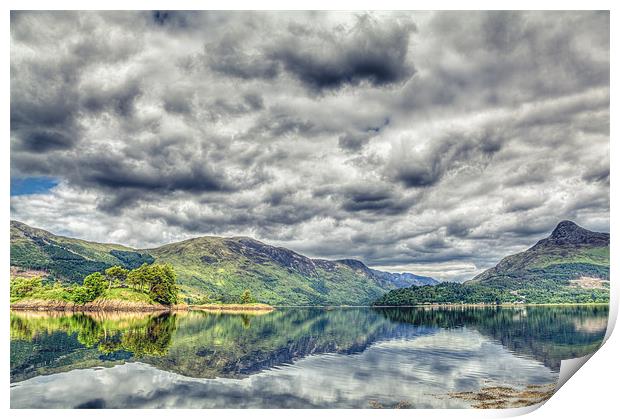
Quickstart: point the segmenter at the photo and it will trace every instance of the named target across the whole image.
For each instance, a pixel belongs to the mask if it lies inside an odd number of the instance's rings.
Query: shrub
[[[10,298],[23,298],[28,296],[39,290],[43,287],[41,277],[35,277],[31,278],[16,278],[10,281]]]
[[[101,273],[95,272],[84,278],[83,285],[75,288],[73,292],[73,301],[78,304],[83,304],[94,300],[104,292],[107,286],[107,280]]]

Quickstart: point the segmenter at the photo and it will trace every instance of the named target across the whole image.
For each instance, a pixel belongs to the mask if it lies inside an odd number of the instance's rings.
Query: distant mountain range
[[[438,284],[433,278],[419,276],[409,273],[389,273],[368,268],[363,262],[351,259],[337,260],[312,259],[282,247],[275,247],[247,237],[234,237],[228,238],[208,236],[191,239],[151,249],[135,249],[120,245],[92,242],[55,235],[42,229],[34,228],[17,221],[11,221],[11,265],[14,272],[27,270],[40,271],[49,277],[67,282],[79,282],[90,273],[103,270],[110,266],[117,265],[134,268],[144,263],[163,262],[172,264],[178,275],[178,281],[184,294],[191,300],[196,301],[206,297],[223,301],[236,301],[245,289],[249,289],[257,301],[277,305],[343,305],[369,304],[391,289],[416,285]]]
[[[501,303],[505,302],[538,303],[576,303],[609,302],[609,234],[589,231],[570,221],[561,221],[549,236],[523,252],[504,258],[494,267],[461,284],[444,282],[434,287],[415,287],[392,290],[374,303],[378,305],[411,305],[429,303]]]
[[[371,268],[371,271],[375,276],[382,277],[392,282],[399,288],[403,288],[413,286],[436,285],[440,282],[431,277],[417,275],[410,273],[392,273],[375,270]]]

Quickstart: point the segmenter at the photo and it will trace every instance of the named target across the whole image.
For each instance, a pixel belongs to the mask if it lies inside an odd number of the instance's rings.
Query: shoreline
[[[30,300],[22,300],[10,304],[10,309],[16,311],[44,311],[77,312],[98,312],[102,311],[115,312],[157,312],[170,311],[172,308],[161,305],[148,304],[121,300],[107,300],[95,301],[80,305],[73,302],[58,300],[49,300],[34,299]]]
[[[189,308],[190,311],[202,311],[211,312],[232,313],[255,312],[270,312],[275,310],[276,308],[272,306],[265,304],[250,304],[246,305],[242,304],[208,304],[204,305],[190,305]]]
[[[235,304],[194,305],[180,304],[171,306],[167,306],[156,304],[150,304],[120,300],[98,300],[81,305],[66,301],[32,299],[34,300],[22,300],[10,304],[10,310],[15,311],[46,311],[69,312],[141,312],[145,313],[187,311],[234,312],[270,312],[276,309],[274,307],[264,304],[249,305]]]
[[[280,308],[310,308],[331,310],[335,309],[374,308],[432,308],[488,308],[499,307],[510,308],[546,306],[556,307],[571,306],[609,306],[609,303],[536,303],[514,304],[509,303],[499,304],[458,304],[444,303],[393,306],[385,305],[354,305],[337,306],[333,305],[315,306],[273,306],[266,304],[217,304],[195,305],[180,304],[172,306],[155,305],[121,300],[107,300],[95,301],[81,305],[66,301],[48,300],[23,300],[10,304],[10,310],[19,311],[47,311],[70,312],[143,312],[147,313],[157,312],[198,311],[224,313],[233,313],[256,312],[268,313]]]
[[[609,302],[595,303],[528,303],[518,304],[510,303],[494,304],[472,303],[463,304],[457,303],[436,303],[428,304],[406,305],[401,305],[397,306],[393,305],[383,305],[369,306],[375,308],[444,308],[467,307],[478,307],[482,308],[503,307],[508,307],[515,308],[522,307],[545,306],[609,306]]]

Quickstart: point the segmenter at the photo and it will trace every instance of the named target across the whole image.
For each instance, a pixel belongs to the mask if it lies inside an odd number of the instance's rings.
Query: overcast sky
[[[200,235],[245,235],[319,258],[359,258],[372,267],[430,275],[441,279],[462,280],[535,243],[566,218],[590,229],[609,232],[609,13],[497,12],[350,13],[108,12],[11,13],[11,218],[60,234],[145,248]]]

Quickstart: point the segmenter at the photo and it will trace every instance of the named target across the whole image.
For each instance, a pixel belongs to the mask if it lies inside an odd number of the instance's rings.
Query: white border
[[[39,0],[8,1],[3,2],[4,12],[1,17],[4,38],[2,44],[4,64],[0,69],[5,92],[4,101],[0,102],[2,107],[3,151],[0,155],[0,169],[2,196],[7,199],[1,210],[5,221],[0,229],[4,234],[0,254],[6,276],[9,264],[9,170],[10,166],[9,141],[10,78],[9,67],[10,34],[9,29],[9,9],[41,9],[46,10],[83,9],[88,5],[90,9],[110,10],[159,9],[185,9],[242,10],[246,9],[287,10],[322,9],[343,10],[408,10],[481,9],[486,10],[509,9],[556,10],[611,10],[611,68],[618,51],[614,41],[616,14],[612,7],[613,2],[592,0],[587,2],[568,1],[558,2],[536,0],[508,1],[419,1],[413,2],[386,0],[375,2],[365,0],[336,2],[323,0],[307,1],[263,1],[258,4],[238,0],[216,1],[177,0],[173,2],[160,0],[146,1],[127,0],[89,1],[56,1],[52,3]],[[435,418],[504,417],[524,413],[533,409],[518,409],[494,411],[473,410],[354,410],[254,410],[250,411],[230,410],[142,410],[92,411],[62,410],[14,410],[7,412],[11,417],[28,418],[43,416],[47,418],[61,418],[107,417],[158,418],[176,415],[192,418],[202,418],[213,415],[222,418],[245,417],[279,419],[294,415],[300,418],[313,418],[317,415],[329,417],[348,417],[363,418],[385,416],[403,417],[412,415]],[[530,414],[532,418],[555,417],[571,418],[596,417],[611,417],[610,412],[617,410],[618,357],[620,346],[616,333],[588,362],[588,367],[584,368],[541,408]],[[5,337],[2,341],[3,360],[1,374],[5,383],[2,394],[2,405],[5,410],[9,408],[9,314],[8,303],[2,313],[3,317],[1,335]],[[618,195],[614,193],[614,168],[619,163],[618,148],[611,142],[611,209],[618,208]],[[612,299],[610,317],[615,324],[618,305],[618,289],[613,278],[611,287]],[[620,232],[615,223],[611,221],[611,260],[620,260],[618,249],[612,241]],[[9,302],[7,274],[0,296],[0,301]],[[611,139],[614,131],[613,104],[612,100]],[[614,86],[612,70],[611,81],[611,92]]]

